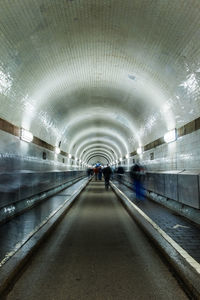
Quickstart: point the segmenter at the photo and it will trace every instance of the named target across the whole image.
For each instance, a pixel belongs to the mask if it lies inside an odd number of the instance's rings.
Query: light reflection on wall
[[[198,81],[196,77],[197,77],[195,73],[190,74],[188,75],[186,80],[179,85],[182,86],[186,89],[187,89],[188,94],[189,93],[193,93],[198,90],[200,89],[199,86],[199,85]]]
[[[9,74],[5,74],[0,68],[0,94],[7,95],[10,90],[12,86],[12,79],[10,75]]]

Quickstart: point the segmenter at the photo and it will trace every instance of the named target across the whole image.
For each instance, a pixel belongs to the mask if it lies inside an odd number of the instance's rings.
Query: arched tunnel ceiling
[[[58,145],[59,141],[63,150],[78,156],[88,144],[99,143],[104,147],[110,139],[113,143],[112,149],[121,156],[162,136],[169,129],[180,126],[200,116],[200,38],[200,0],[155,0],[151,1],[147,0],[61,0],[57,1],[45,0],[29,0],[10,1],[2,0],[1,4],[0,17],[0,116],[16,125],[29,129],[36,136],[53,145]]]

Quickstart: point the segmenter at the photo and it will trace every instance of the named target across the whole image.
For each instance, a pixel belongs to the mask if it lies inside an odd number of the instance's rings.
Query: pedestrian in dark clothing
[[[108,191],[109,185],[109,181],[112,174],[112,171],[110,167],[109,166],[108,164],[107,167],[106,166],[103,170],[103,172],[105,183],[105,187]]]
[[[99,167],[98,172],[98,179],[101,180],[102,180],[102,169],[103,168]]]
[[[122,166],[119,166],[117,170],[117,178],[119,182],[122,182],[123,181],[124,169]]]
[[[89,178],[93,175],[93,169],[92,168],[88,168],[87,170],[87,174]]]

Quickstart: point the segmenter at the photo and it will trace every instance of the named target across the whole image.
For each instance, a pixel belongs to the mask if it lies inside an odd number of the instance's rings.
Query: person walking
[[[131,167],[130,174],[131,179],[133,182],[133,191],[135,191],[136,197],[136,201],[139,202],[142,200],[144,200],[144,193],[142,183],[142,169],[139,164],[136,164]]]
[[[99,172],[97,165],[94,169],[95,179],[97,181],[98,172]]]
[[[98,179],[101,180],[102,180],[102,170],[101,166],[99,166],[98,171]]]
[[[105,182],[105,187],[107,191],[109,187],[109,181],[112,174],[112,171],[109,165],[106,165],[108,166],[104,168],[103,171],[104,178]]]

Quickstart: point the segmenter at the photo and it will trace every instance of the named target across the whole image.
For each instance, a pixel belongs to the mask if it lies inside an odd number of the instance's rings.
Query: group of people
[[[136,200],[139,201],[144,200],[145,197],[144,192],[143,184],[144,176],[144,168],[139,164],[135,164],[131,167],[130,172],[130,177],[131,181],[133,184],[133,189],[136,195]],[[89,168],[88,171],[88,175],[89,177],[95,175],[95,180],[102,180],[102,175],[104,178],[105,183],[105,187],[107,190],[109,186],[109,182],[113,174],[113,171],[109,165],[103,168],[102,167],[101,165],[97,165],[93,168]],[[115,171],[119,182],[122,182],[124,173],[124,169],[121,165]]]
[[[93,175],[94,173],[95,177],[95,180],[102,180],[102,175],[104,176],[105,184],[105,188],[108,189],[109,187],[109,182],[112,175],[112,170],[110,166],[108,164],[106,167],[102,168],[101,165],[97,165],[92,169],[93,168],[89,168],[87,172],[89,177]]]

